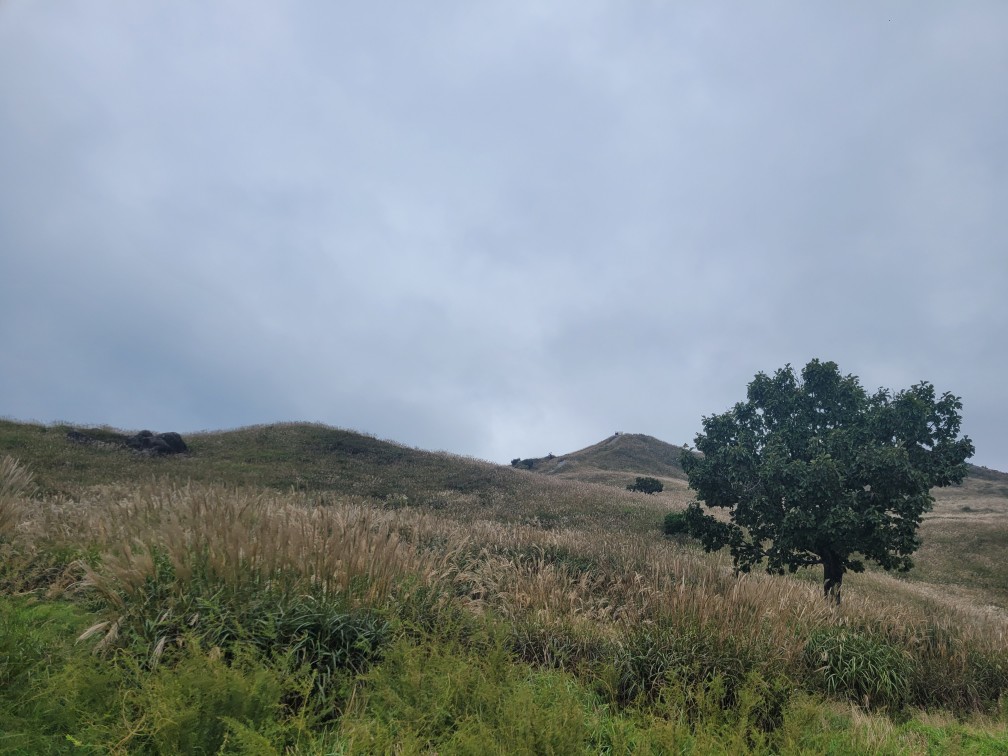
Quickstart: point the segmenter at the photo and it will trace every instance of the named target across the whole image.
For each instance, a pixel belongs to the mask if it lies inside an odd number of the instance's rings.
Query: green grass
[[[90,618],[78,607],[61,603],[0,600],[0,659],[0,752],[33,754],[54,753],[217,753],[236,730],[277,745],[294,744],[305,726],[302,712],[285,708],[285,701],[304,697],[306,679],[244,646],[235,645],[226,658],[218,649],[205,649],[192,642],[180,649],[171,662],[152,669],[128,654],[105,660],[78,646],[74,640]]]
[[[697,685],[668,672],[663,694],[632,705],[620,704],[600,681],[519,661],[510,649],[504,625],[476,624],[460,635],[449,621],[433,632],[402,634],[373,666],[335,684],[327,709],[310,703],[313,677],[309,669],[291,667],[289,656],[268,656],[239,643],[228,654],[191,642],[155,669],[126,654],[104,659],[82,650],[73,640],[90,618],[74,604],[0,599],[3,659],[0,699],[0,751],[7,753],[431,753],[920,753],[998,753],[1008,746],[1005,724],[982,726],[925,716],[894,724],[882,716],[836,706],[802,692],[786,679],[771,681],[752,671],[733,688],[720,673]]]

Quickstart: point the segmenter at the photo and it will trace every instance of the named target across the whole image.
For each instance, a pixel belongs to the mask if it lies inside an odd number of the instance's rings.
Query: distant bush
[[[653,494],[663,491],[663,485],[658,479],[650,477],[637,477],[634,483],[627,486],[627,490],[634,491],[639,491],[648,494]]]

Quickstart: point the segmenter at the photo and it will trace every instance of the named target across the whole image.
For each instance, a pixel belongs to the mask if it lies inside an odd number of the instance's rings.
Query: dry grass
[[[81,504],[55,505],[45,512],[45,523],[60,522],[61,538],[69,538],[71,533],[86,534],[88,547],[103,552],[98,566],[80,565],[85,574],[80,587],[96,590],[114,604],[126,604],[155,574],[158,555],[169,561],[175,578],[183,585],[197,578],[238,590],[263,590],[279,586],[291,591],[306,588],[321,596],[353,594],[357,600],[378,604],[400,578],[407,575],[429,580],[439,567],[430,554],[423,555],[400,534],[403,529],[422,533],[424,517],[396,514],[369,505],[353,497],[331,497],[313,500],[303,495],[234,490],[192,485],[182,488],[147,488],[126,499],[102,494]],[[53,529],[42,527],[51,538]]]
[[[98,593],[111,605],[125,607],[156,573],[158,554],[167,559],[180,586],[197,577],[243,591],[276,587],[350,596],[362,604],[381,605],[405,579],[438,589],[477,612],[491,611],[513,620],[534,621],[546,626],[592,624],[599,635],[617,640],[635,628],[675,622],[703,628],[719,637],[759,635],[789,660],[800,655],[806,635],[820,627],[844,625],[878,629],[908,642],[935,629],[975,646],[1005,648],[1008,620],[1003,613],[941,590],[878,573],[850,577],[843,608],[837,611],[820,601],[818,578],[735,575],[728,558],[660,537],[656,531],[638,532],[626,526],[648,512],[653,497],[604,491],[589,484],[553,480],[523,500],[480,501],[460,492],[444,492],[438,510],[348,496],[302,494],[193,485],[182,487],[152,483],[138,489],[122,486],[95,487],[77,501],[58,499],[41,501],[19,533],[22,539],[97,551],[102,556],[94,566],[80,561],[81,587]]]
[[[11,456],[5,456],[0,462],[0,541],[12,535],[22,518],[23,514],[22,498],[31,490],[33,477],[29,470]]]

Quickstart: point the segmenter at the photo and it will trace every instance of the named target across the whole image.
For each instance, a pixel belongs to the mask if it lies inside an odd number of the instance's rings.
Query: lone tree
[[[681,461],[692,489],[707,507],[727,510],[728,523],[714,518],[694,502],[685,513],[690,533],[710,551],[729,546],[737,570],[744,573],[765,560],[767,572],[778,574],[822,563],[824,572],[824,596],[839,604],[844,573],[863,571],[867,559],[888,570],[907,571],[912,565],[911,554],[919,547],[918,526],[933,502],[929,489],[962,482],[974,447],[969,437],[959,438],[961,400],[947,392],[936,400],[934,387],[925,381],[895,394],[885,389],[867,395],[855,375],[841,376],[836,363],[814,360],[803,368],[800,382],[789,364],[771,377],[759,372],[748,386],[747,399],[723,414],[703,418],[703,431],[694,438],[698,455],[688,448]]]
[[[625,487],[630,491],[637,491],[649,494],[659,493],[663,491],[663,486],[662,482],[655,478],[651,477],[636,477],[635,482]]]

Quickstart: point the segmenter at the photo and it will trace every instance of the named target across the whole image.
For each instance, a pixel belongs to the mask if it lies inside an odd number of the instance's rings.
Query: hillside
[[[413,753],[847,753],[1004,752],[1008,747],[1008,616],[1004,476],[989,470],[947,498],[925,524],[919,569],[906,578],[872,571],[849,576],[842,608],[821,601],[821,572],[736,575],[726,554],[706,554],[688,539],[661,536],[661,518],[688,501],[674,447],[647,436],[622,434],[562,458],[541,459],[529,470],[425,451],[318,424],[282,424],[184,436],[186,453],[162,455],[126,446],[120,431],[0,422],[0,749],[18,753],[66,752],[72,747],[98,752]],[[670,485],[656,497],[624,490],[636,472],[660,477]]]
[[[516,466],[524,467],[543,474],[565,478],[620,486],[633,482],[634,476],[643,475],[655,477],[675,486],[684,482],[685,478],[680,462],[682,448],[644,434],[618,433],[588,447],[565,455],[519,460]]]
[[[135,486],[154,480],[181,486],[189,482],[312,494],[354,495],[390,508],[416,506],[438,511],[462,507],[472,515],[485,511],[495,518],[552,525],[579,523],[604,509],[618,514],[621,529],[654,530],[669,507],[669,500],[646,499],[589,482],[543,477],[521,470],[447,453],[419,450],[354,431],[307,423],[284,423],[184,435],[189,453],[163,457],[145,455],[113,443],[80,444],[71,439],[79,432],[99,439],[116,439],[124,434],[112,428],[79,428],[63,425],[51,426],[0,420],[0,458],[8,454],[30,465],[39,494],[79,499],[95,486]],[[528,505],[520,508],[506,506],[518,498]]]

